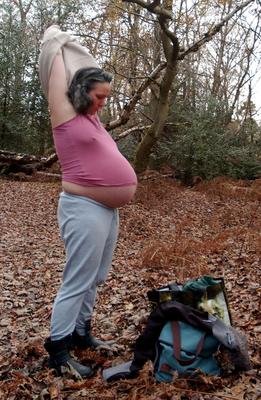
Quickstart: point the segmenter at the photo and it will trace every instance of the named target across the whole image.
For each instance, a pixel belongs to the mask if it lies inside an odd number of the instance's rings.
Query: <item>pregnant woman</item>
[[[71,370],[80,377],[90,377],[93,372],[90,366],[82,365],[70,355],[69,351],[71,347],[94,348],[104,343],[91,335],[91,319],[98,285],[105,281],[112,259],[118,233],[118,207],[128,203],[133,197],[138,183],[134,170],[126,159],[119,151],[116,144],[100,122],[98,113],[103,107],[110,92],[111,84],[111,75],[100,69],[93,59],[81,57],[81,68],[75,71],[68,85],[68,64],[80,48],[69,36],[53,26],[47,29],[45,46],[40,57],[40,75],[42,86],[48,99],[54,141],[62,172],[62,192],[59,199],[58,210],[58,218],[61,235],[66,249],[66,262],[64,267],[62,283],[53,305],[50,335],[45,342],[45,348],[49,354],[49,365],[60,374],[65,370]],[[68,56],[69,45],[75,46],[74,55]],[[49,72],[44,71],[49,68]]]

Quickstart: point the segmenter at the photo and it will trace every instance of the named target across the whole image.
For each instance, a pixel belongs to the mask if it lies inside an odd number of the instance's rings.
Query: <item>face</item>
[[[97,82],[94,88],[89,91],[88,94],[92,99],[93,103],[89,108],[87,113],[92,115],[101,110],[106,103],[106,100],[110,93],[111,86],[109,82]]]

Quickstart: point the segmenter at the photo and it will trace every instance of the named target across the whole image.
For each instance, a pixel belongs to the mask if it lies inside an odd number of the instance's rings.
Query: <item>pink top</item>
[[[97,115],[89,115],[85,116],[78,113],[75,117],[53,129],[53,133],[56,150],[61,165],[62,173],[62,180],[84,186],[124,186],[135,185],[137,182],[137,177],[132,167],[125,157],[120,153],[116,144],[109,134],[102,125]]]

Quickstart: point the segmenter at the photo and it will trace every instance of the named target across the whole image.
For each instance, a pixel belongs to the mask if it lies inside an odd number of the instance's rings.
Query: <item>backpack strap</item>
[[[167,301],[160,304],[157,308],[153,310],[149,316],[147,324],[144,330],[136,341],[134,349],[134,357],[132,367],[136,370],[141,369],[148,360],[154,361],[156,356],[156,343],[164,326],[168,321],[179,320],[189,324],[195,327],[201,328],[207,332],[212,332],[212,323],[208,321],[208,313],[200,311],[176,301]]]
[[[191,365],[197,358],[200,354],[203,348],[206,336],[205,332],[200,339],[200,340],[197,345],[196,350],[195,356],[189,360],[183,360],[181,357],[181,344],[180,331],[180,327],[178,321],[172,321],[173,344],[174,353],[175,354],[173,354],[176,360],[178,361],[180,365],[184,366]]]

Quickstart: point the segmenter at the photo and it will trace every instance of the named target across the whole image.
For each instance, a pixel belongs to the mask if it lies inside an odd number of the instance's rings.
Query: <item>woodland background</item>
[[[193,0],[133,1],[0,0],[0,223],[1,300],[0,305],[0,398],[10,400],[106,399],[111,400],[258,400],[261,394],[260,373],[260,261],[261,257],[260,226],[261,175],[260,164],[261,135],[259,111],[254,95],[260,67],[260,1]],[[120,210],[121,223],[119,239],[109,279],[100,291],[94,317],[94,332],[105,339],[117,338],[119,351],[111,354],[88,351],[76,354],[84,362],[94,361],[98,371],[92,379],[76,382],[67,377],[57,378],[47,367],[47,356],[42,344],[48,334],[52,303],[60,283],[65,255],[57,224],[56,214],[58,195],[61,190],[59,166],[54,151],[47,106],[39,85],[38,64],[41,37],[46,27],[54,22],[69,31],[83,44],[87,46],[103,67],[114,74],[112,94],[101,117],[122,151],[133,163],[139,177],[138,189],[134,200]],[[151,364],[146,365],[139,378],[105,385],[101,377],[102,368],[131,359],[133,343],[143,329],[150,309],[146,297],[147,290],[176,280],[182,283],[203,274],[221,276],[225,279],[234,325],[247,336],[253,370],[243,374],[232,372],[225,377],[203,378],[198,382],[176,379],[170,384],[155,384]]]
[[[0,167],[3,174],[19,171],[8,158],[8,152],[33,154],[38,157],[49,157],[54,151],[47,106],[39,85],[38,72],[38,61],[41,37],[47,26],[56,21],[63,30],[69,30],[97,59],[101,66],[114,74],[112,94],[101,117],[125,155],[133,162],[137,172],[143,172],[148,166],[155,169],[167,164],[174,170],[177,177],[191,185],[195,176],[207,179],[222,175],[245,179],[254,179],[260,175],[261,138],[257,104],[253,95],[257,81],[260,77],[260,2],[251,0],[245,2],[228,0],[176,1],[167,0],[146,2],[142,0],[87,1],[77,0],[2,0],[0,12],[1,31],[0,37],[0,145]],[[34,164],[40,160],[33,159]]]

